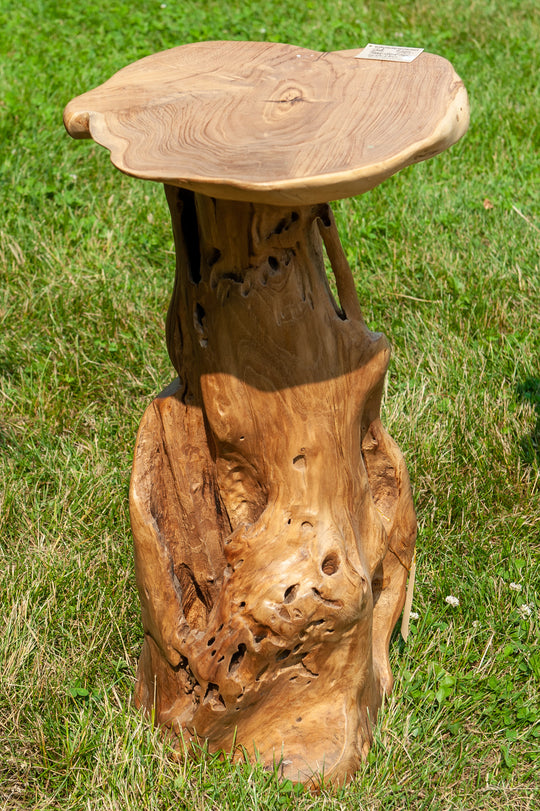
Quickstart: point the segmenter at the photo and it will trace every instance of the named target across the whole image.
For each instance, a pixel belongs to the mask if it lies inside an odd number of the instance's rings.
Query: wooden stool
[[[101,86],[71,101],[63,114],[67,130],[74,138],[91,138],[110,150],[113,164],[127,174],[164,183],[171,212],[177,255],[175,286],[167,320],[167,346],[178,377],[146,410],[137,439],[129,499],[145,639],[137,673],[136,702],[187,740],[207,740],[211,751],[240,746],[293,780],[343,782],[353,774],[370,746],[371,727],[382,699],[393,687],[388,655],[390,636],[402,609],[417,527],[403,455],[380,423],[380,400],[391,350],[384,335],[367,330],[328,201],[366,192],[401,168],[437,154],[459,139],[468,127],[468,104],[464,86],[447,60],[424,52],[410,63],[357,58],[358,50],[322,53],[277,43],[211,42],[186,45],[150,56],[126,67]],[[339,301],[332,295],[325,272],[323,244],[334,272]]]

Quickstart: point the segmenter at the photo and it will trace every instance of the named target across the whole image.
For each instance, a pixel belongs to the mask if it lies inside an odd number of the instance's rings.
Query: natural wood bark
[[[166,190],[172,216],[177,255],[177,276],[167,324],[168,348],[179,377],[147,410],[137,439],[130,498],[138,583],[146,638],[138,669],[136,700],[187,739],[206,739],[212,751],[241,745],[270,765],[281,758],[283,774],[306,783],[324,776],[339,783],[353,774],[370,745],[372,724],[383,694],[393,687],[388,657],[389,638],[404,602],[405,585],[413,551],[416,526],[408,477],[400,451],[380,423],[379,406],[390,351],[385,336],[368,330],[362,318],[351,275],[327,204],[288,208],[218,200],[169,186]],[[334,301],[325,273],[321,233],[335,274],[340,302]]]

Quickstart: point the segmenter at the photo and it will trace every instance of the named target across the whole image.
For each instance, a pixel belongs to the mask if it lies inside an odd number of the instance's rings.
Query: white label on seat
[[[406,62],[411,62],[419,56],[423,52],[424,48],[416,48],[397,46],[391,46],[369,43],[355,58],[387,61]]]

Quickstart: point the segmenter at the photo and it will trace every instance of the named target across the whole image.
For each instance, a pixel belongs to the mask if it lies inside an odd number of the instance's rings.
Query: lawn
[[[243,5],[211,2],[70,2],[66,0],[0,1],[0,182],[2,205],[0,237],[0,809],[384,809],[539,809],[540,749],[540,178],[538,17],[534,0],[419,0],[415,2],[305,2],[297,7],[261,0]],[[163,189],[122,175],[111,166],[107,152],[91,142],[72,142],[62,127],[64,104],[135,59],[172,46],[207,39],[282,40],[319,50],[362,47],[368,42],[422,47],[450,59],[469,90],[472,120],[468,136],[446,153],[403,171],[363,197],[334,204],[336,218],[369,327],[384,331],[394,345],[382,418],[408,460],[419,522],[418,567],[411,632],[406,644],[396,632],[390,648],[396,688],[379,716],[373,748],[355,780],[344,790],[311,796],[255,766],[236,764],[205,753],[179,763],[172,758],[170,746],[130,704],[142,634],[133,569],[127,493],[136,430],[147,403],[174,377],[164,342],[164,322],[174,275],[174,251]]]

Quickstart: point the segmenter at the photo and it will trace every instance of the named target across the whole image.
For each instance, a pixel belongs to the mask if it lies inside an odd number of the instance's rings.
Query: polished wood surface
[[[355,58],[361,49],[327,53],[276,43],[236,42],[207,42],[181,46],[145,58],[119,71],[103,85],[69,102],[63,119],[70,134],[77,138],[91,137],[111,151],[112,162],[125,173],[186,188],[220,198],[279,204],[306,204],[328,201],[365,192],[401,168],[440,153],[463,135],[468,125],[468,99],[463,85],[448,60],[426,52],[410,63],[374,61]]]
[[[393,687],[388,655],[390,635],[402,609],[417,529],[409,481],[402,455],[380,422],[380,399],[391,350],[383,334],[369,332],[363,320],[329,206],[285,208],[219,200],[167,186],[177,252],[177,279],[168,319],[168,348],[179,377],[147,410],[138,437],[131,486],[131,514],[136,553],[136,569],[146,634],[137,679],[137,702],[186,738],[207,741],[211,750],[231,750],[236,743],[268,765],[283,758],[282,771],[289,778],[314,784],[321,777],[340,783],[354,774],[371,743],[371,726],[383,697]],[[323,243],[333,264],[339,301],[330,292],[323,259]]]

